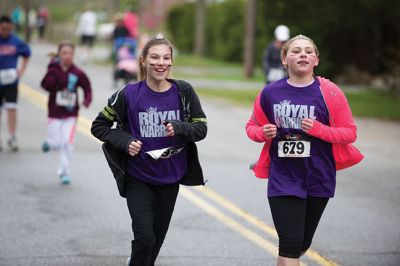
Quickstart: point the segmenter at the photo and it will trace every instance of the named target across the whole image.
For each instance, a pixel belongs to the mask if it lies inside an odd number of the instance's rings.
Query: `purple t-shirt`
[[[4,38],[0,37],[0,70],[11,69],[17,69],[18,58],[19,56],[26,57],[31,57],[31,51],[28,45],[21,40],[14,34],[12,32],[8,38]],[[14,87],[18,85],[18,77],[13,83],[5,85],[0,80],[0,89],[10,86]]]
[[[304,198],[309,196],[316,197],[333,197],[336,184],[336,172],[331,143],[326,142],[320,139],[311,136],[305,133],[301,128],[301,120],[304,118],[311,118],[329,126],[329,114],[321,92],[319,82],[316,80],[311,84],[304,87],[296,87],[287,83],[287,77],[268,85],[263,89],[260,100],[263,109],[269,121],[278,126],[277,135],[272,141],[270,152],[270,171],[268,185],[268,197],[289,195]]]
[[[142,141],[142,148],[138,155],[129,157],[127,170],[128,174],[150,184],[157,185],[171,184],[179,181],[185,173],[187,168],[187,159],[185,149],[183,149],[184,141],[182,136],[167,137],[163,121],[168,120],[182,120],[182,116],[181,103],[177,87],[174,83],[170,89],[164,92],[155,92],[148,87],[146,81],[141,81],[135,84],[128,84],[125,95],[127,104],[129,125],[130,131],[134,138]],[[165,152],[161,158],[155,159],[146,152],[162,149],[171,147],[171,149]]]

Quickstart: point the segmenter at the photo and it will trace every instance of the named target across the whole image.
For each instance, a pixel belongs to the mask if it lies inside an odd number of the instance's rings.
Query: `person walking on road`
[[[39,35],[39,40],[43,41],[46,39],[45,36],[47,26],[49,19],[49,12],[47,8],[43,5],[42,7],[41,5],[37,13],[37,27]]]
[[[84,12],[80,15],[77,30],[76,28],[76,33],[80,38],[80,43],[84,49],[83,53],[80,59],[83,64],[87,63],[90,59],[93,46],[95,42],[97,30],[97,17],[96,13],[92,10],[92,6],[90,3],[86,3]]]
[[[260,178],[269,178],[267,195],[272,216],[279,238],[279,255],[277,261],[277,266],[290,265],[300,265],[300,256],[304,254],[310,246],[319,221],[330,198],[334,197],[336,182],[336,171],[358,164],[364,157],[351,143],[355,142],[357,128],[353,120],[352,114],[344,93],[333,83],[327,79],[314,76],[313,70],[319,63],[319,53],[317,47],[311,39],[303,35],[297,35],[286,42],[282,47],[281,56],[282,63],[288,72],[288,76],[265,86],[255,100],[253,113],[246,125],[246,131],[249,138],[254,141],[264,143],[259,159],[252,168],[256,176]]]
[[[285,25],[278,25],[275,29],[274,33],[275,37],[274,41],[268,44],[264,51],[263,56],[262,64],[264,71],[267,84],[274,81],[278,80],[284,77],[285,73],[285,70],[281,62],[280,56],[283,43],[289,39],[290,33],[289,28]]]
[[[131,249],[131,255],[126,264],[146,266],[154,265],[169,227],[179,189],[179,184],[190,185],[204,185],[204,179],[195,142],[205,139],[207,132],[207,122],[198,97],[191,85],[186,81],[170,79],[169,77],[173,61],[173,49],[171,44],[161,33],[154,38],[150,39],[144,47],[139,60],[139,82],[126,85],[111,96],[106,106],[98,115],[93,122],[91,130],[92,134],[104,143],[103,150],[117,183],[120,195],[126,198],[128,207],[132,221],[132,229],[134,236]],[[113,128],[114,121],[118,125]]]
[[[132,7],[129,7],[124,13],[123,17],[123,21],[124,25],[128,30],[130,37],[136,40],[138,39],[139,35],[139,22],[138,15],[134,12]]]
[[[82,88],[84,92],[84,99],[82,104],[88,108],[92,100],[92,91],[90,82],[87,76],[81,69],[74,65],[73,61],[75,48],[74,44],[68,41],[59,44],[57,55],[53,58],[48,66],[47,72],[41,82],[42,88],[49,92],[48,103],[48,114],[47,137],[42,146],[43,153],[52,150],[58,150],[60,154],[60,164],[58,168],[57,173],[63,184],[70,184],[70,161],[76,128],[76,124],[79,110],[78,87]]]
[[[13,32],[13,26],[11,18],[8,16],[1,16],[0,19],[0,121],[1,119],[1,110],[3,109],[7,110],[8,118],[8,130],[9,136],[7,144],[12,151],[18,151],[19,148],[16,135],[17,127],[17,106],[18,86],[19,80],[23,75],[28,64],[31,53],[29,46],[17,37]],[[18,69],[17,66],[19,57],[22,57],[22,62]],[[2,149],[1,136],[0,138],[0,150]]]
[[[11,19],[13,24],[14,24],[15,30],[18,34],[20,32],[22,28],[21,23],[21,19],[23,15],[23,11],[21,7],[19,6],[18,6],[14,8],[11,13]]]
[[[126,28],[124,24],[123,15],[119,13],[114,16],[114,29],[112,34],[112,38],[114,42],[119,38],[122,38],[129,37],[129,32],[127,28]]]

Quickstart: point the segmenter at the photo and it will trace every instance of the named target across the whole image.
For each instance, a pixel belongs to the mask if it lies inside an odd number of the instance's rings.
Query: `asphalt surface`
[[[100,143],[90,136],[88,129],[90,122],[102,108],[113,91],[110,66],[89,63],[83,66],[93,83],[94,101],[90,109],[82,109],[72,162],[71,186],[61,186],[55,172],[58,161],[58,153],[43,154],[40,149],[46,130],[45,92],[39,89],[40,80],[45,72],[48,59],[45,54],[56,47],[52,45],[33,43],[34,54],[23,80],[24,87],[20,91],[19,114],[19,133],[20,151],[16,153],[4,149],[0,154],[0,265],[122,265],[129,255],[131,238],[130,220],[125,201],[118,196],[116,187],[100,148]],[[275,265],[277,240],[271,230],[273,225],[266,197],[266,181],[256,179],[248,169],[248,165],[256,159],[261,146],[248,140],[245,134],[244,125],[251,113],[249,108],[237,107],[224,102],[203,98],[201,100],[209,121],[209,133],[206,139],[199,143],[200,158],[208,181],[205,189],[182,187],[168,234],[156,265],[170,266],[191,265],[242,266]],[[355,119],[359,127],[357,146],[366,156],[363,162],[353,168],[338,172],[336,196],[329,202],[314,239],[312,249],[319,254],[309,254],[303,261],[305,265],[400,265],[400,194],[398,138],[400,134],[400,124],[370,119]],[[104,50],[95,50],[94,57],[106,56]],[[6,138],[3,113],[2,138]]]

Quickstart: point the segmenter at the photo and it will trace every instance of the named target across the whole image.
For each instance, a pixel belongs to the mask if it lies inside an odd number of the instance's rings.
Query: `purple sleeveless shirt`
[[[179,181],[185,173],[187,168],[186,150],[182,149],[185,140],[181,136],[167,137],[163,121],[168,120],[182,120],[182,116],[181,103],[177,87],[174,83],[170,89],[164,92],[155,92],[148,87],[146,81],[141,81],[135,84],[129,84],[126,90],[125,96],[127,104],[128,119],[130,131],[134,138],[142,141],[142,148],[138,155],[129,157],[127,168],[128,174],[144,182],[155,185],[171,184]],[[171,147],[176,153],[169,153],[169,156],[163,156],[159,159],[155,159],[146,152],[152,151]]]
[[[277,135],[272,141],[270,152],[271,163],[270,164],[270,173],[268,181],[268,197],[283,196],[296,196],[301,198],[314,197],[334,197],[336,182],[336,172],[331,143],[326,142],[320,139],[311,136],[305,133],[301,128],[301,120],[304,118],[311,118],[329,126],[329,114],[321,92],[319,82],[316,80],[310,85],[303,87],[296,87],[287,83],[287,77],[268,85],[263,89],[260,100],[263,109],[269,121],[278,126]]]

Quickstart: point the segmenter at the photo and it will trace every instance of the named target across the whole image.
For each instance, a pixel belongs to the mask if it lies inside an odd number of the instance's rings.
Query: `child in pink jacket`
[[[351,143],[355,142],[357,129],[353,120],[350,108],[343,92],[333,83],[326,79],[314,76],[313,70],[319,63],[319,53],[317,47],[311,39],[303,35],[297,35],[285,43],[281,51],[281,61],[288,73],[288,77],[269,84],[260,92],[255,101],[253,114],[246,125],[246,131],[249,138],[257,142],[265,142],[258,161],[252,166],[256,176],[260,178],[268,178],[268,198],[273,219],[279,238],[279,253],[277,265],[300,265],[300,257],[310,246],[316,229],[329,198],[334,196],[336,181],[336,171],[356,164],[362,160],[363,156]]]

